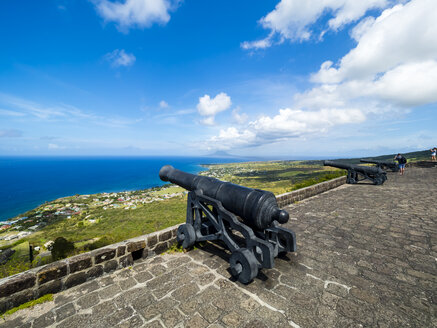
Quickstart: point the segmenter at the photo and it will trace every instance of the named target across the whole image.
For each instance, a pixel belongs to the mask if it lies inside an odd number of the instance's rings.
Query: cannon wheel
[[[195,231],[193,225],[189,224],[183,224],[178,227],[177,236],[177,242],[182,245],[183,248],[185,249],[190,247],[193,246],[196,241],[196,236]]]
[[[258,272],[258,268],[259,264],[256,258],[252,252],[245,248],[240,248],[233,252],[230,259],[230,268],[232,275],[238,279],[242,283],[246,284],[253,280],[253,278],[257,276]]]
[[[377,185],[382,185],[384,183],[386,179],[385,180],[382,176],[381,178],[377,178],[374,180],[374,184]]]

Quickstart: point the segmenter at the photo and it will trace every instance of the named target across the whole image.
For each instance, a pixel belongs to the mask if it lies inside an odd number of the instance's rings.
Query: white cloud
[[[250,124],[259,135],[269,137],[295,137],[310,133],[315,133],[327,131],[331,126],[350,123],[359,123],[364,121],[365,117],[361,111],[357,109],[322,109],[318,111],[306,111],[299,109],[293,109],[287,108],[279,110],[279,114],[272,118],[268,116],[263,116]]]
[[[397,111],[437,102],[437,43],[434,38],[437,34],[437,22],[435,14],[437,10],[437,2],[432,0],[415,0],[403,5],[398,5],[386,10],[376,19],[368,19],[357,25],[352,32],[352,37],[358,41],[357,46],[344,56],[336,65],[330,61],[325,61],[318,72],[311,77],[312,81],[319,84],[313,89],[295,96],[298,106],[310,108],[316,108],[320,106],[329,106],[342,107],[354,105],[369,113]]]
[[[249,122],[246,128],[238,130],[235,126],[220,130],[219,135],[213,137],[208,140],[208,144],[213,146],[218,149],[229,149],[241,147],[254,146],[276,142],[287,139],[300,137],[312,134],[316,134],[324,133],[334,126],[343,124],[360,123],[366,120],[365,115],[358,109],[323,109],[316,111],[306,111],[299,109],[284,108],[279,110],[279,114],[272,117],[266,115],[262,116],[256,120]]]
[[[7,129],[5,130],[0,130],[0,138],[17,138],[22,136],[22,131],[15,129]]]
[[[163,100],[159,103],[160,108],[168,108],[169,106],[167,102]]]
[[[336,31],[340,29],[345,25],[356,21],[363,17],[369,9],[384,8],[388,5],[389,0],[326,0],[322,1],[318,0],[308,0],[304,1],[298,0],[281,0],[276,6],[274,10],[269,13],[264,17],[260,19],[259,23],[266,29],[271,31],[268,37],[264,39],[250,42],[246,41],[241,44],[242,48],[246,49],[255,48],[257,49],[271,46],[274,35],[278,36],[281,42],[286,39],[293,41],[304,41],[310,39],[314,32],[310,26],[328,13],[333,17],[327,21],[327,25],[320,33],[320,38],[328,30]]]
[[[379,17],[363,19],[351,32],[351,36],[358,44],[336,63],[328,60],[323,63],[319,71],[311,76],[311,81],[316,84],[313,88],[295,95],[293,109],[289,108],[281,109],[277,115],[273,116],[264,115],[248,124],[243,133],[238,129],[230,131],[240,138],[233,143],[227,136],[230,129],[223,130],[220,134],[210,139],[209,142],[216,143],[217,147],[239,147],[243,144],[254,146],[279,142],[292,138],[314,136],[331,131],[336,127],[345,124],[361,123],[370,119],[379,119],[408,112],[416,107],[437,102],[437,44],[435,40],[437,33],[437,0],[413,0],[405,4],[398,4],[382,12]],[[329,26],[339,26],[337,22],[348,21],[341,17],[333,22]],[[222,139],[225,146],[219,146]]]
[[[170,16],[169,12],[175,9],[178,5],[180,1],[174,0],[131,0],[117,1],[115,2],[107,0],[94,0],[97,12],[107,22],[115,22],[121,31],[126,31],[132,27],[146,28],[156,23],[164,25],[170,20]]]
[[[21,112],[14,111],[2,109],[0,109],[0,115],[7,116],[11,116],[20,117],[25,116],[25,114]]]
[[[48,145],[48,149],[55,150],[64,149],[67,147],[61,146],[60,146],[57,144],[49,143]]]
[[[384,74],[383,76],[369,85],[369,92],[370,96],[376,95],[381,99],[400,106],[414,107],[430,103],[437,102],[437,61],[434,60],[417,63],[411,63],[400,65]]]
[[[267,38],[264,39],[252,41],[245,41],[241,43],[241,47],[246,50],[254,48],[257,49],[263,49],[267,48],[271,46],[273,42],[273,38],[274,34],[272,31]]]
[[[102,125],[114,127],[123,127],[141,122],[141,119],[137,119],[121,117],[106,117],[87,112],[84,111],[74,106],[66,104],[50,105],[48,106],[6,94],[0,93],[0,104],[7,104],[9,107],[19,109],[23,115],[30,115],[38,120],[51,121],[82,121],[91,122],[97,125]]]
[[[115,49],[115,50],[111,52],[106,54],[105,57],[110,63],[112,67],[117,67],[126,66],[124,67],[130,66],[134,64],[136,60],[136,57],[132,54],[126,53],[124,49],[118,50],[120,49]]]
[[[234,148],[250,146],[254,144],[256,139],[256,135],[254,132],[247,129],[245,130],[239,131],[234,127],[228,127],[230,128],[220,130],[219,135],[213,137],[208,140],[208,147],[212,147],[216,149],[226,150]]]
[[[437,33],[437,22],[436,18],[437,6],[437,0],[415,0],[403,5],[398,5],[386,10],[375,20],[368,20],[364,23],[360,24],[352,31],[352,35],[358,42],[357,46],[341,59],[336,68],[331,61],[323,63],[319,72],[312,77],[312,82],[325,83],[336,83],[349,79],[358,79],[373,78],[376,74],[390,70],[401,64],[426,61],[436,59],[437,49],[436,37]]]
[[[214,117],[215,116],[209,116],[205,118],[200,121],[203,125],[206,125],[211,126],[215,124]]]
[[[213,99],[208,95],[204,95],[203,97],[199,97],[199,102],[197,105],[197,110],[201,116],[208,116],[200,122],[204,124],[209,125],[214,125],[214,116],[220,112],[227,110],[232,105],[231,98],[225,93],[224,92],[217,94]]]
[[[248,119],[248,115],[245,113],[241,113],[240,115],[240,108],[237,108],[232,111],[232,116],[234,120],[237,124],[244,124]]]

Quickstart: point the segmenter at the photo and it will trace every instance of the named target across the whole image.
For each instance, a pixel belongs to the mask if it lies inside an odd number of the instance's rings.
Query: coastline
[[[0,159],[0,180],[4,182],[0,192],[0,224],[7,222],[37,207],[62,197],[67,197],[78,194],[93,194],[107,192],[138,191],[162,186],[167,183],[160,180],[158,174],[160,167],[166,164],[170,164],[181,170],[196,174],[202,171],[208,170],[204,163],[231,163],[233,159],[199,158],[186,157],[182,158],[151,158],[147,157],[141,158],[66,158],[4,158]]]

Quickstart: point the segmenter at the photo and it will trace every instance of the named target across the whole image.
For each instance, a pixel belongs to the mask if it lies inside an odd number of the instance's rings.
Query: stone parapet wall
[[[17,274],[0,280],[0,314],[12,308],[50,293],[56,293],[80,284],[109,272],[129,266],[133,264],[135,260],[148,257],[155,254],[159,254],[166,250],[176,241],[176,237],[178,225],[156,232],[131,239],[62,260],[58,261]]]
[[[75,286],[115,270],[130,266],[138,259],[161,253],[169,248],[176,240],[178,225],[160,231],[134,238],[62,260],[26,271],[0,280],[0,314],[9,309],[38,298],[46,294],[55,293]],[[278,205],[282,207],[337,187],[346,182],[346,176],[335,179],[277,196]]]
[[[284,207],[288,205],[296,202],[316,195],[337,187],[341,185],[346,183],[346,175],[338,178],[327,181],[320,183],[304,188],[300,189],[290,192],[276,196],[279,207]]]
[[[406,165],[406,167],[411,167],[428,168],[433,168],[437,167],[437,161],[418,161],[416,162],[408,162]]]

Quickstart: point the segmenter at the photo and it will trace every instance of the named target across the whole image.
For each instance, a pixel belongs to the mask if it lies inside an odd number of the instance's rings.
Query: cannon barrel
[[[277,203],[276,198],[273,193],[266,191],[255,189],[245,187],[227,182],[224,182],[214,178],[201,176],[188,173],[175,169],[170,164],[162,167],[159,173],[161,180],[165,181],[169,181],[182,187],[190,191],[200,191],[203,195],[220,201],[224,208],[238,216],[248,225],[258,230],[263,230],[269,227],[275,220],[281,223],[286,223],[289,218],[288,212],[279,209]]]
[[[396,163],[394,162],[386,161],[370,160],[372,159],[366,160],[364,159],[360,159],[360,162],[365,163],[378,164],[387,166],[396,165]]]
[[[396,172],[399,171],[399,167],[398,164],[392,161],[381,161],[370,159],[360,159],[360,162],[365,163],[369,163],[376,164],[376,166],[381,168],[384,169],[386,168],[391,169],[392,172]]]
[[[386,162],[374,160],[370,160],[360,159],[360,162],[365,163],[375,164],[386,163]]]
[[[363,166],[343,163],[332,161],[327,160],[323,162],[324,166],[328,166],[349,170],[354,170],[358,172],[364,172],[374,174],[381,174],[385,173],[381,168],[377,167]]]

